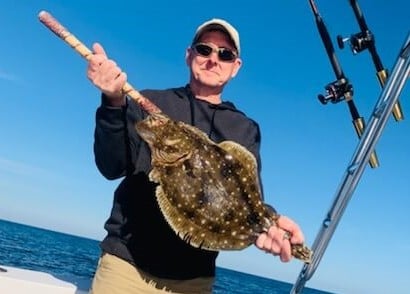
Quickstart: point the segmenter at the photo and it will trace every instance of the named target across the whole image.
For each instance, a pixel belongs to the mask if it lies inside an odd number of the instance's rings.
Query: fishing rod
[[[384,68],[381,60],[377,52],[375,43],[375,39],[374,35],[370,30],[367,25],[365,18],[360,8],[357,0],[349,0],[360,28],[360,32],[353,34],[348,38],[344,38],[340,35],[337,36],[337,42],[340,49],[344,49],[344,42],[349,42],[351,50],[355,55],[367,49],[370,53],[372,59],[376,69],[376,74],[379,82],[382,88],[383,88],[386,82],[388,75],[388,71]],[[399,100],[393,107],[392,113],[396,121],[398,122],[404,119],[403,113]]]
[[[314,1],[313,0],[309,0],[310,5],[315,18],[316,24],[334,72],[336,76],[336,80],[330,83],[325,87],[326,95],[319,94],[318,97],[319,101],[323,104],[327,104],[328,102],[337,103],[346,100],[352,119],[354,128],[359,138],[362,136],[365,126],[364,118],[360,116],[353,99],[353,87],[345,75],[337,58],[329,33]],[[373,152],[369,160],[369,163],[372,168],[377,168],[379,164],[376,152]]]
[[[354,191],[357,186],[364,171],[366,164],[370,157],[372,152],[384,129],[390,114],[405,84],[410,73],[410,31],[399,53],[393,69],[379,98],[375,106],[365,131],[359,142],[351,160],[347,167],[330,209],[322,223],[318,234],[312,246],[313,256],[310,264],[305,263],[290,293],[295,294],[301,293],[306,283],[313,275],[316,270],[348,203],[352,196]]]

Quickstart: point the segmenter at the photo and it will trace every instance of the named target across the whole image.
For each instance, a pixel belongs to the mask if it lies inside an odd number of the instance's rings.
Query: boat
[[[26,293],[35,294],[87,294],[90,285],[90,281],[80,279],[73,277],[61,277],[44,272],[31,270],[20,268],[0,265],[0,293],[5,294],[28,294]]]

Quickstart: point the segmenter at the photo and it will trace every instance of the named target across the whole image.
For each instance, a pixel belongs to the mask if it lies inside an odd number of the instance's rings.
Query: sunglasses
[[[217,52],[219,60],[221,61],[228,62],[233,62],[237,57],[237,53],[233,51],[230,49],[222,47],[213,47],[208,44],[204,43],[197,43],[191,47],[196,53],[204,57],[209,57],[212,53],[213,52]]]

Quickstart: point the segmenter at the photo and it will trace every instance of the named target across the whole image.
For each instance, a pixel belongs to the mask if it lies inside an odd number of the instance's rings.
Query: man
[[[94,54],[89,61],[87,76],[102,93],[102,104],[97,110],[94,148],[96,164],[102,174],[109,179],[124,178],[115,192],[111,215],[104,226],[108,233],[101,244],[102,254],[94,279],[91,292],[95,294],[108,293],[211,293],[215,275],[215,261],[218,253],[192,247],[178,237],[166,222],[156,202],[155,193],[156,184],[150,182],[147,176],[151,168],[149,147],[140,138],[134,128],[135,123],[148,115],[137,104],[126,97],[121,91],[128,77],[113,61],[108,58],[102,46],[97,43],[93,47]],[[239,33],[227,22],[220,19],[212,19],[198,27],[191,45],[186,51],[186,63],[190,71],[189,83],[184,87],[162,90],[146,90],[140,92],[155,104],[165,113],[173,119],[190,123],[203,131],[215,142],[232,140],[244,146],[254,154],[260,167],[260,135],[258,125],[232,104],[222,100],[222,92],[225,86],[238,72],[241,66]],[[284,263],[291,259],[290,243],[303,243],[303,234],[297,225],[287,217],[281,216],[277,226],[271,227],[267,233],[261,233],[254,244],[262,250],[279,256]],[[286,230],[292,234],[291,239],[286,238]]]

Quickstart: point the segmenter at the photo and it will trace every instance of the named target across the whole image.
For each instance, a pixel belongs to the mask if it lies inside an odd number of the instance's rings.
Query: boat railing
[[[311,279],[319,264],[342,216],[354,191],[357,186],[376,144],[380,137],[383,131],[390,114],[399,97],[402,90],[410,74],[410,32],[400,50],[397,58],[387,82],[380,95],[373,110],[364,132],[347,167],[330,208],[321,224],[320,229],[312,246],[313,253],[312,262],[304,265],[290,293],[293,294],[301,293],[307,281]]]

